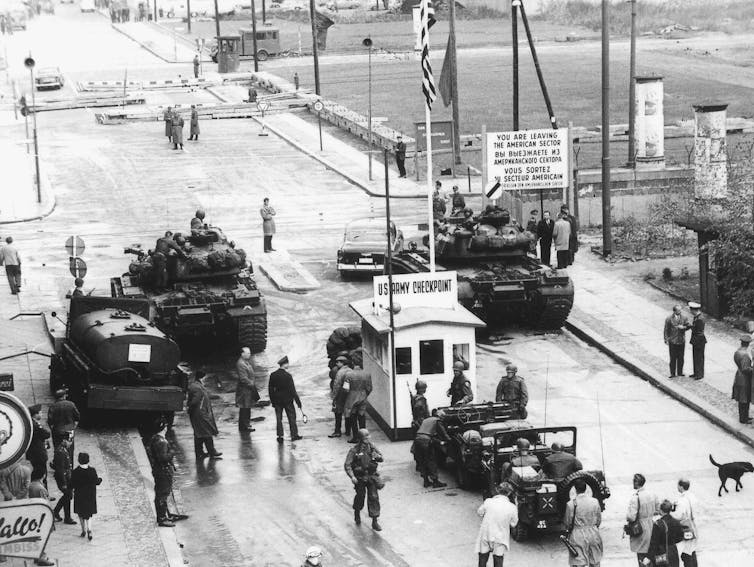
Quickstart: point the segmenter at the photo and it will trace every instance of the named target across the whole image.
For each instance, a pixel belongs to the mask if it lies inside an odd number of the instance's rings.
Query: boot
[[[342,435],[340,431],[335,431],[331,434],[327,436],[330,438],[338,438]]]
[[[376,531],[381,531],[382,529],[378,521],[378,518],[376,517],[375,516],[372,520],[372,529]]]
[[[428,477],[424,477],[424,485],[422,485],[426,488],[431,486],[432,484],[432,483]]]
[[[361,525],[361,523],[360,512],[356,510],[354,512],[354,521],[356,525]]]
[[[447,483],[442,482],[437,479],[434,479],[432,482],[432,487],[435,488],[439,488],[446,487],[447,485]]]
[[[162,519],[158,519],[158,526],[163,527],[173,527],[176,525],[171,521],[167,517]]]

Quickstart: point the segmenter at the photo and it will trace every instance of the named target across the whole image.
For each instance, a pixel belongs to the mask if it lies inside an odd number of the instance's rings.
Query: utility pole
[[[187,29],[189,34],[191,34],[191,13],[190,0],[187,0]]]
[[[372,165],[372,102],[372,70],[371,59],[373,42],[369,36],[362,41],[362,45],[368,48],[368,175],[370,182],[373,178]]]
[[[315,79],[315,94],[320,95],[319,63],[318,62],[318,52],[317,37],[315,21],[315,4],[314,0],[310,0],[310,15],[312,35],[313,46],[314,81]]]
[[[636,103],[635,99],[636,79],[636,37],[637,33],[636,18],[636,0],[629,0],[631,7],[630,55],[629,104],[629,118],[628,161],[628,167],[635,168],[636,165],[635,160],[636,153],[635,146],[635,129]]]
[[[259,71],[258,65],[257,52],[257,34],[256,27],[255,4],[255,0],[251,0],[251,6],[252,28],[252,33],[253,37],[252,42],[253,51],[254,71],[257,72]]]
[[[518,15],[518,7],[520,4],[520,0],[512,0],[511,9],[512,43],[513,56],[512,65],[513,78],[512,76],[513,100],[513,131],[519,130],[519,65],[518,42],[518,33],[517,29]]]
[[[215,19],[216,33],[217,40],[218,44],[218,48],[220,47],[219,43],[221,43],[219,39],[221,35],[220,29],[219,16],[218,0],[214,0]]]
[[[609,58],[609,0],[602,0],[602,124],[602,213],[603,235],[603,256],[608,257],[611,253],[612,248],[611,227],[611,193],[610,147],[609,76],[610,65]]]
[[[455,0],[449,0],[449,28],[450,40],[448,44],[451,53],[445,55],[450,57],[451,77],[452,118],[453,122],[453,140],[455,159],[455,164],[460,165],[462,161],[461,158],[459,113],[457,63],[456,39],[455,26]]]
[[[262,22],[264,26],[266,23],[266,1],[264,0],[262,0]]]

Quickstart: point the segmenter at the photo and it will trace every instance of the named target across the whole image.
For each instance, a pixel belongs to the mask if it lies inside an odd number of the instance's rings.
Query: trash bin
[[[238,71],[240,60],[240,36],[220,36],[218,39],[218,47],[217,60],[219,73],[230,73]]]

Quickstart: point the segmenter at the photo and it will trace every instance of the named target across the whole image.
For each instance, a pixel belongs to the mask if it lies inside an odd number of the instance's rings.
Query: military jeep
[[[491,450],[485,453],[485,459],[482,465],[484,480],[484,496],[489,497],[493,492],[494,487],[502,481],[507,481],[513,488],[519,516],[518,525],[512,529],[512,536],[517,541],[522,541],[536,533],[550,533],[562,530],[566,505],[570,498],[574,483],[581,477],[588,486],[587,493],[597,498],[603,510],[610,491],[606,484],[603,471],[597,470],[575,472],[562,479],[548,478],[543,469],[546,457],[552,453],[551,446],[554,442],[562,443],[565,452],[576,455],[577,428],[573,426],[533,428],[525,421],[509,421],[502,424],[495,424],[498,428],[492,438]],[[519,438],[527,439],[531,445],[530,453],[540,461],[540,467],[521,467],[511,466],[511,459],[518,455],[516,443]]]

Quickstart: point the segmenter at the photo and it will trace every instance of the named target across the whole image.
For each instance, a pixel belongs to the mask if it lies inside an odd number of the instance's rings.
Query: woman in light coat
[[[629,502],[628,510],[626,516],[627,521],[634,521],[638,518],[642,528],[642,533],[638,536],[634,537],[630,537],[630,550],[637,554],[637,558],[640,565],[643,565],[642,561],[648,554],[653,526],[653,516],[659,513],[659,501],[656,495],[646,490],[644,487],[646,480],[642,474],[636,473],[633,478],[633,486],[636,491],[632,496]]]
[[[690,482],[686,479],[681,478],[678,482],[677,488],[680,495],[677,501],[674,509],[671,513],[672,517],[678,520],[683,527],[690,530],[693,535],[691,539],[684,539],[677,544],[677,549],[684,566],[692,566],[696,567],[697,563],[696,555],[698,536],[697,526],[695,522],[694,511],[697,506],[697,501],[695,496],[688,491],[690,487]]]

